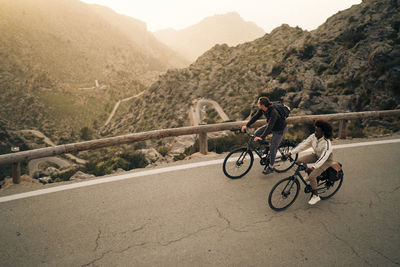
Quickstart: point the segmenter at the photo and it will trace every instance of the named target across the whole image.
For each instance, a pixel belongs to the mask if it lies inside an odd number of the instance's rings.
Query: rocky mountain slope
[[[158,31],[154,33],[157,38],[192,62],[203,53],[211,48],[216,44],[222,44],[235,45],[249,41],[251,41],[264,35],[265,34],[264,30],[252,22],[247,22],[242,19],[239,14],[235,12],[208,17],[196,24],[187,28],[180,30],[169,29]]]
[[[187,62],[159,41],[147,30],[144,22],[125,16],[120,15],[105,7],[85,4],[77,0],[0,0],[0,114],[6,129],[39,129],[56,140],[62,136],[72,136],[74,131],[78,132],[80,128],[103,122],[117,100],[137,93],[156,80],[159,74],[170,68],[187,66]],[[101,86],[95,87],[95,79]]]
[[[204,97],[217,101],[231,119],[242,120],[250,114],[250,105],[261,94],[265,94],[275,101],[281,100],[287,103],[293,110],[292,114],[316,114],[340,112],[399,108],[400,98],[400,0],[364,0],[360,5],[356,5],[333,16],[317,29],[310,32],[284,25],[254,41],[231,47],[227,45],[217,45],[205,53],[187,68],[179,70],[170,70],[154,83],[140,99],[136,99],[128,111],[110,125],[107,131],[116,134],[189,125],[188,111],[193,100]]]

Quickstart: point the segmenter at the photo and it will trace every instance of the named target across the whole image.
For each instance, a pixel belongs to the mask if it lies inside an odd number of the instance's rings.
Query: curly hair
[[[315,120],[314,125],[316,127],[318,127],[322,129],[324,137],[330,139],[332,139],[333,134],[333,130],[331,125],[328,121],[320,119],[316,119],[318,120]]]

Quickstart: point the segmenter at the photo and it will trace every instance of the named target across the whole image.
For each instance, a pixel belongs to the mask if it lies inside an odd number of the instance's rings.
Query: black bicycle
[[[306,166],[300,163],[296,162],[294,163],[298,166],[295,171],[294,175],[290,176],[279,181],[274,185],[269,194],[268,199],[268,203],[271,209],[277,211],[281,211],[287,208],[294,203],[298,195],[300,189],[300,185],[299,180],[301,180],[305,186],[304,192],[308,194],[312,192],[312,187],[308,184],[300,173],[300,171],[306,171]],[[324,200],[328,199],[338,192],[337,191],[342,187],[344,173],[343,175],[342,165],[339,162],[340,167],[340,171],[337,171],[330,167],[318,177],[317,176],[318,193],[321,199]]]
[[[269,152],[270,142],[267,140],[263,140],[254,142],[254,138],[255,136],[246,132],[249,137],[249,139],[247,143],[247,147],[238,148],[229,153],[226,157],[223,163],[223,171],[226,176],[232,179],[237,179],[242,177],[248,173],[253,165],[254,159],[253,151],[257,154],[260,159],[260,165],[269,165]],[[274,170],[279,173],[284,172],[290,169],[294,164],[297,159],[298,155],[296,153],[295,158],[288,158],[284,156],[295,147],[295,144],[288,140],[283,140],[279,146],[275,160],[274,166]]]

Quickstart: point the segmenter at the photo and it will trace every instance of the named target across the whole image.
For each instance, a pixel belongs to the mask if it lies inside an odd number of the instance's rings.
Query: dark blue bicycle
[[[246,132],[249,137],[246,147],[239,148],[234,150],[227,155],[223,163],[223,171],[226,176],[232,179],[238,179],[242,177],[248,173],[252,167],[254,162],[254,158],[253,151],[260,159],[260,164],[265,166],[269,164],[269,152],[270,142],[267,140],[265,140],[254,142],[254,138],[255,136]],[[293,167],[295,160],[297,160],[298,155],[291,156],[290,159],[284,156],[287,154],[295,147],[294,143],[288,140],[283,140],[279,146],[275,160],[274,171],[281,173],[286,171]]]

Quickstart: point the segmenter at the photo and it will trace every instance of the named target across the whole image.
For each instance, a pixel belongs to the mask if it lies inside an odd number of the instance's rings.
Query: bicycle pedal
[[[264,157],[260,159],[260,164],[262,165],[266,165],[267,163],[267,159],[268,158]]]
[[[312,192],[312,188],[311,185],[307,185],[304,189],[305,194],[306,193],[308,193]]]

